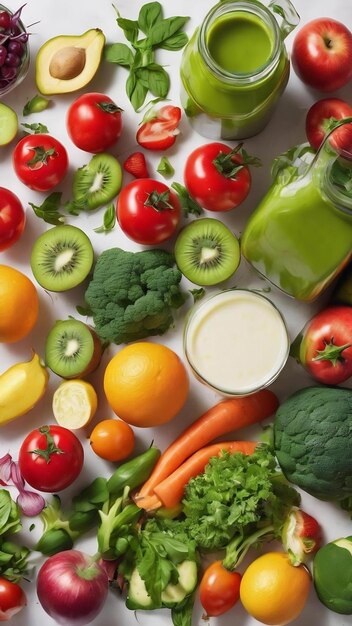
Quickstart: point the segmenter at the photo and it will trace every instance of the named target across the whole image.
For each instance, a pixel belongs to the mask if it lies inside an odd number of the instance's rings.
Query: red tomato
[[[291,57],[294,70],[303,82],[310,86],[323,92],[331,92],[340,88],[352,78],[352,34],[348,28],[339,21],[329,18],[318,18],[309,22],[302,27],[294,38]]]
[[[47,134],[35,134],[24,137],[16,146],[13,153],[13,163],[15,171],[19,179],[28,187],[36,191],[47,191],[59,184],[65,175],[68,167],[68,158],[66,150],[59,141]]]
[[[241,575],[237,572],[232,572],[224,568],[221,561],[216,561],[207,568],[200,583],[200,601],[208,617],[221,615],[231,609],[237,602],[240,596],[240,591]]]
[[[73,102],[68,111],[66,124],[69,136],[75,145],[82,150],[93,153],[97,153],[102,152],[111,146],[119,139],[122,129],[122,109],[117,106],[109,96],[99,93],[88,93],[82,95]]]
[[[181,108],[170,105],[165,105],[158,110],[152,113],[152,117],[147,116],[146,121],[142,124],[137,132],[136,139],[139,144],[144,148],[150,150],[165,150],[172,146],[176,140],[177,134],[179,134],[178,127],[181,117]]]
[[[25,593],[19,585],[4,578],[0,578],[0,621],[8,621],[27,604]]]
[[[346,306],[331,306],[320,312],[312,318],[304,328],[299,349],[299,359],[314,379],[324,384],[335,385],[342,383],[352,376],[352,307]]]
[[[244,159],[238,148],[233,149],[225,144],[215,142],[200,146],[190,154],[186,162],[184,174],[184,179],[188,192],[201,206],[210,211],[228,211],[236,207],[245,200],[249,192],[251,184],[251,177],[248,167],[244,164]]]
[[[76,436],[69,430],[60,426],[51,425],[32,430],[22,443],[19,454],[19,466],[24,479],[34,488],[44,492],[55,492],[64,489],[74,482],[80,473],[83,465],[84,455],[82,445]]]
[[[10,247],[18,240],[22,233],[25,225],[25,213],[21,203],[17,196],[9,190],[3,187],[0,187],[0,252]]]
[[[328,98],[317,101],[309,110],[306,117],[306,133],[308,141],[314,149],[318,149],[322,142],[326,133],[330,128],[331,121],[343,119],[352,116],[352,107],[346,102],[337,98]],[[352,124],[347,124],[336,129],[330,136],[329,139],[330,144],[340,153],[350,153],[352,158]]]
[[[148,178],[133,181],[124,187],[120,193],[117,202],[117,218],[121,228],[125,234],[135,242],[146,245],[153,245],[158,244],[170,238],[174,233],[179,223],[181,215],[180,203],[176,194],[164,183]]]

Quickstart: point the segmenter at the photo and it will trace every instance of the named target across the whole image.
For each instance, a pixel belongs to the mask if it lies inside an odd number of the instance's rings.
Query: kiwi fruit
[[[78,169],[74,175],[73,184],[73,208],[75,207],[79,210],[93,210],[108,203],[117,195],[121,188],[122,180],[122,169],[117,159],[108,153],[101,153],[92,157],[89,163]]]
[[[57,321],[47,336],[45,348],[45,360],[48,367],[57,375],[68,379],[86,376],[96,369],[100,362],[102,351],[101,343],[94,330],[84,323],[74,319]]]
[[[197,219],[182,229],[177,238],[174,251],[177,265],[182,274],[192,282],[198,285],[205,286],[215,285],[228,279],[236,270],[240,261],[240,247],[238,239],[223,223],[216,219],[211,218]]]
[[[94,256],[92,245],[87,235],[79,228],[69,225],[60,225],[48,230],[38,237],[32,249],[31,258],[31,266],[33,274],[39,284],[44,288],[50,291],[60,292],[68,290],[82,283],[89,273],[93,264]]]

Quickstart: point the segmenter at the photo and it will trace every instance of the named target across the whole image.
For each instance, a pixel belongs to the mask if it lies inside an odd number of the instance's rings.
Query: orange
[[[99,457],[112,462],[124,460],[133,452],[135,443],[134,433],[131,427],[125,422],[121,420],[111,419],[107,419],[98,423],[93,430],[90,436],[90,444],[93,450]]]
[[[271,552],[263,555],[250,564],[243,575],[240,588],[240,597],[244,607],[250,615],[262,623],[273,626],[283,626],[296,619],[303,609],[309,595],[311,584],[311,577],[304,565],[295,566],[291,565],[287,553]]]
[[[130,424],[141,427],[150,427],[159,425],[167,422],[174,418],[184,405],[188,394],[189,384],[187,373],[182,362],[175,352],[163,345],[146,342],[137,342],[129,345],[116,354],[108,364],[104,376],[104,388],[107,399],[114,412],[122,419]]]
[[[29,278],[19,271],[11,267],[4,265],[0,265],[0,342],[12,343],[20,340],[28,335],[37,321],[39,309],[39,301],[37,291],[34,285]]]

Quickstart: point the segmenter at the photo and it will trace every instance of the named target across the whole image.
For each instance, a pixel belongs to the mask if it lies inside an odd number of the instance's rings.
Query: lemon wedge
[[[91,420],[95,414],[98,402],[96,392],[93,386],[89,383],[83,380],[76,379],[64,381],[53,394],[53,403],[52,407],[54,416],[58,424],[71,430],[75,430],[86,426]]]

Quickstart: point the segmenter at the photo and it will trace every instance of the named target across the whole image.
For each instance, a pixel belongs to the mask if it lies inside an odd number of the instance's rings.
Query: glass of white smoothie
[[[242,396],[250,394],[271,384],[277,377],[283,368],[289,355],[290,341],[285,322],[280,312],[268,298],[253,291],[241,289],[223,291],[209,297],[191,310],[185,324],[184,335],[184,349],[187,360],[195,376],[211,388],[226,396]]]

